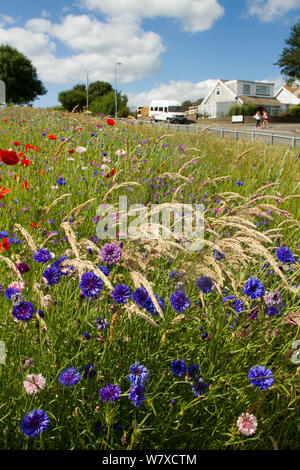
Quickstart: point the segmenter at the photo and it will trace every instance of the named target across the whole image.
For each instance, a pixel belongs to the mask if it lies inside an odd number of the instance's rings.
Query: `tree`
[[[90,84],[88,89],[89,95],[89,100],[92,101],[96,98],[99,97],[103,96],[108,93],[109,93],[114,90],[113,89],[110,83],[101,81],[97,81]]]
[[[2,45],[0,48],[0,80],[5,81],[6,91],[6,102],[12,104],[27,104],[35,100],[39,96],[45,95],[47,91],[42,83],[38,78],[36,69],[28,58],[16,49],[11,47],[8,45]]]
[[[89,107],[90,111],[94,114],[99,114],[101,113],[105,115],[115,115],[115,95],[114,91],[110,92],[93,100]],[[118,117],[124,117],[128,116],[129,112],[129,108],[127,107],[127,103],[128,99],[126,95],[122,96],[120,92],[118,92],[117,95]]]
[[[70,90],[63,91],[59,93],[58,97],[58,101],[60,101],[62,105],[63,108],[68,111],[73,111],[74,107],[78,105],[78,111],[82,110],[83,108],[86,104],[86,89],[85,85],[79,84],[77,84]]]
[[[281,73],[288,77],[295,79],[300,79],[300,20],[291,28],[291,32],[289,38],[284,42],[289,46],[284,48],[280,56],[278,61],[273,65],[278,65],[281,69]]]

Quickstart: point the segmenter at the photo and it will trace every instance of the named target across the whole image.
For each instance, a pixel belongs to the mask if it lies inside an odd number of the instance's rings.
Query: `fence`
[[[138,124],[174,129],[174,130],[190,132],[196,134],[201,132],[205,129],[208,132],[221,137],[221,138],[228,137],[237,140],[241,139],[245,135],[247,140],[250,138],[251,142],[258,141],[271,145],[290,145],[291,148],[300,147],[300,136],[290,135],[290,136],[273,133],[260,132],[255,130],[249,131],[234,129],[230,129],[211,127],[208,128],[204,126],[189,124],[173,124],[162,122],[147,121],[137,120]]]

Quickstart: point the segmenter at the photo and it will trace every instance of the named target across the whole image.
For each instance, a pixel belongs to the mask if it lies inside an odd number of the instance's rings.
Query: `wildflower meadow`
[[[0,448],[13,450],[230,450],[299,449],[299,365],[300,361],[299,262],[299,155],[297,150],[244,141],[233,141],[208,135],[205,131],[195,134],[148,126],[140,126],[137,121],[116,121],[109,116],[58,112],[54,110],[10,107],[0,112]],[[187,240],[176,232],[174,214],[169,217],[169,236],[162,236],[163,221],[156,217],[152,233],[147,232],[147,217],[155,212],[155,206],[166,211],[183,204],[180,222],[186,218],[186,207],[202,206],[204,229],[200,248],[187,249]],[[119,197],[126,197],[127,205],[138,212],[127,217],[139,228],[134,237],[120,227]]]

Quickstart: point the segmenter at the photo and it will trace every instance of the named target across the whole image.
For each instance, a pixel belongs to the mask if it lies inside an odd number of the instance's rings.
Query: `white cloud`
[[[44,18],[46,18],[50,16],[50,13],[45,9],[43,9],[41,13],[41,16]]]
[[[257,16],[261,22],[270,22],[274,21],[278,19],[291,10],[296,10],[294,9],[300,8],[300,0],[247,0],[248,11],[251,16]]]
[[[181,21],[185,30],[193,33],[210,29],[215,21],[222,17],[225,11],[223,7],[219,4],[218,0],[126,0],[81,0],[81,5],[84,7],[94,11],[99,11],[110,17],[118,17],[140,21],[144,18],[165,17],[170,18],[174,18]]]
[[[200,98],[204,98],[216,83],[216,79],[210,79],[198,82],[184,81],[186,80],[175,81],[171,80],[166,84],[162,84],[154,88],[147,92],[141,92],[136,94],[128,93],[128,104],[130,108],[135,108],[139,106],[148,106],[152,100],[159,99],[173,99],[182,103],[184,101],[189,100],[193,102],[198,100]]]
[[[15,20],[14,18],[4,14],[0,14],[0,27],[5,26],[7,24],[12,24],[16,21]]]

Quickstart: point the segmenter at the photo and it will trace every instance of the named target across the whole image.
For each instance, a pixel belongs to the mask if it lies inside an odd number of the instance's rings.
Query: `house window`
[[[156,107],[155,106],[154,111],[158,111],[158,107]]]
[[[153,107],[151,107],[150,110],[153,111]]]
[[[247,95],[247,94],[249,95],[251,91],[250,86],[250,84],[243,84],[243,94]]]
[[[218,88],[220,87],[216,88],[216,95],[220,95],[220,88]]]
[[[169,112],[167,111],[167,107],[165,107],[164,110],[165,113]]]
[[[257,85],[256,88],[256,95],[270,96],[270,88],[269,86],[261,85]]]
[[[162,112],[163,111],[163,107],[159,107],[159,111]]]

